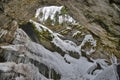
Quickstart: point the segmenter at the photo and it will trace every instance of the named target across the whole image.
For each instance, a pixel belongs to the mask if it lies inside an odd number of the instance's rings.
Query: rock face
[[[119,80],[120,70],[119,70],[120,48],[120,1],[118,0],[60,0],[1,0],[0,3],[0,80],[52,80],[50,79],[57,80],[114,80]]]

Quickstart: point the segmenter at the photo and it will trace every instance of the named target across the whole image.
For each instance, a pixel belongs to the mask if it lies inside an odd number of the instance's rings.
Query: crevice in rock
[[[109,2],[110,4],[115,3],[116,4],[120,4],[120,1],[118,0],[109,0]]]
[[[4,7],[2,2],[0,2],[0,13],[4,13]]]
[[[37,37],[35,32],[34,31],[33,27],[34,25],[32,23],[28,22],[24,24],[19,25],[21,26],[19,27],[22,28],[32,40],[33,41],[39,43],[39,41]]]
[[[5,50],[1,49],[0,50],[0,62],[6,62],[6,60],[5,60],[3,51]]]
[[[93,22],[97,23],[99,25],[109,33],[115,37],[120,37],[118,33],[118,35],[112,31],[111,32],[110,27],[113,27],[111,26],[110,26],[104,23],[102,20],[98,19],[94,19]],[[120,24],[115,24],[118,25]]]
[[[58,75],[57,71],[56,73],[54,69],[51,69],[47,67],[47,66],[42,63],[40,63],[32,59],[30,59],[30,62],[36,66],[39,70],[39,72],[45,76],[45,77],[49,79],[49,78],[52,79],[56,80],[60,80],[61,77],[59,73]]]
[[[8,72],[4,72],[0,71],[0,80],[17,80],[14,78],[22,76],[24,77],[26,76],[20,73],[17,73],[13,71]]]
[[[120,64],[118,65],[117,66],[117,72],[120,79]]]

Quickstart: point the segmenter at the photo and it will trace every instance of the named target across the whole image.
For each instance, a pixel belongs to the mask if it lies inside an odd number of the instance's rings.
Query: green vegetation
[[[52,22],[53,22],[50,18],[49,16],[48,18],[45,22],[45,23],[47,26],[51,26]]]
[[[66,8],[67,7],[63,7],[61,10],[61,14],[60,15],[68,14],[68,12]]]
[[[67,35],[71,30],[70,29],[66,29],[66,30],[61,31],[62,36],[63,35]]]

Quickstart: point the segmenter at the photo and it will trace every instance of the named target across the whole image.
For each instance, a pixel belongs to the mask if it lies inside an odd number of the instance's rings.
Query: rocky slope
[[[120,70],[119,64],[120,54],[120,1],[118,0],[78,0],[1,0],[0,3],[0,80],[52,80],[50,79],[57,80],[119,80]]]

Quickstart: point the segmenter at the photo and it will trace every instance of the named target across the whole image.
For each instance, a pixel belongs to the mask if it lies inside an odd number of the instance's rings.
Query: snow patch
[[[62,14],[62,12],[63,6],[45,6],[47,7],[42,7],[37,9],[35,16],[36,19],[37,17],[39,21],[43,23],[49,19],[53,22],[50,23],[54,25],[57,21],[60,25],[61,24],[65,22],[68,23],[72,23],[72,24],[77,22],[70,16],[66,14]]]
[[[64,40],[63,40],[58,37],[54,37],[52,43],[53,43],[58,47],[64,51],[66,52],[69,51],[80,53],[80,51],[74,42],[67,40],[68,41]]]
[[[75,31],[77,32],[73,33],[72,37],[73,35],[73,37],[76,36],[76,35],[81,33],[81,31]]]

